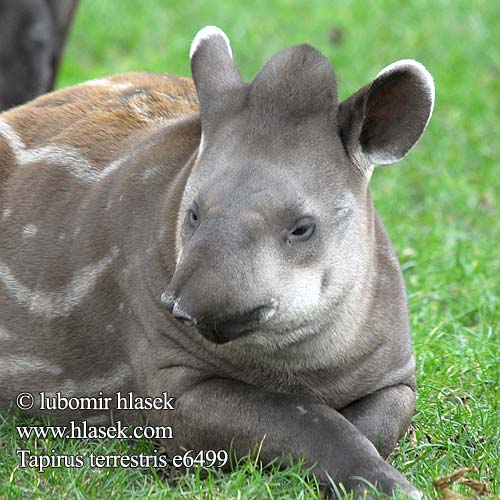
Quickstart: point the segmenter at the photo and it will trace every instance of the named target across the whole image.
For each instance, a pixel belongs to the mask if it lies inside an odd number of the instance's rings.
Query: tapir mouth
[[[268,304],[257,307],[248,312],[241,314],[219,317],[213,316],[196,322],[196,327],[201,334],[208,340],[217,344],[224,344],[252,333],[264,327],[265,323],[271,319],[275,314],[277,310],[277,304],[273,301]]]
[[[276,303],[272,302],[270,304],[261,306],[243,314],[223,316],[209,316],[200,320],[196,321],[195,326],[203,337],[212,342],[218,344],[224,344],[252,333],[264,327],[265,323],[275,315],[277,308]]]
[[[224,344],[250,334],[258,328],[258,324],[256,321],[252,324],[229,324],[225,322],[223,324],[212,321],[210,322],[201,322],[196,324],[196,328],[204,338],[216,344]]]

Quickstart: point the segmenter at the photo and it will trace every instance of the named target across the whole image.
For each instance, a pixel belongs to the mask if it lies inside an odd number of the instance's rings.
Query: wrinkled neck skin
[[[367,187],[364,210],[367,223],[363,224],[366,256],[362,259],[364,267],[358,272],[356,281],[345,289],[340,299],[325,304],[318,317],[322,321],[311,321],[303,327],[285,334],[281,343],[268,341],[264,331],[251,334],[221,345],[206,340],[194,327],[181,324],[173,319],[160,303],[160,295],[172,278],[176,265],[176,233],[182,197],[189,175],[196,166],[199,145],[175,175],[166,171],[155,179],[156,207],[148,212],[158,214],[149,227],[144,226],[140,245],[134,248],[128,281],[137,284],[133,290],[128,290],[135,316],[145,334],[144,347],[153,348],[155,358],[150,361],[159,369],[165,372],[166,382],[172,379],[172,368],[192,369],[209,377],[217,376],[228,377],[276,390],[310,393],[336,407],[340,408],[362,396],[385,386],[401,383],[413,384],[414,364],[410,344],[405,290],[398,262],[384,228],[375,211]],[[150,185],[145,185],[143,198],[153,198]],[[141,350],[138,346],[137,338],[131,338],[139,359]],[[144,296],[149,297],[149,304],[144,303]],[[169,186],[161,191],[157,186]],[[140,294],[140,286],[144,287],[144,293]]]

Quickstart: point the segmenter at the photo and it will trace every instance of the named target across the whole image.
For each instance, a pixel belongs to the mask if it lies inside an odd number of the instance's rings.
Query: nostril
[[[166,291],[164,292],[163,292],[160,298],[160,301],[163,306],[165,306],[168,311],[168,312],[172,313],[175,305],[175,300],[174,296],[170,293]]]
[[[252,315],[253,315],[259,320],[264,322],[272,318],[275,314],[277,310],[277,306],[273,300],[270,304],[258,307],[252,311]]]
[[[270,303],[265,305],[259,306],[244,313],[229,317],[223,322],[242,325],[247,325],[253,323],[264,323],[272,318],[275,314],[277,310],[277,307],[274,301]]]
[[[161,303],[174,318],[186,324],[194,324],[195,320],[179,305],[178,300],[173,294],[166,291],[161,294],[160,301]]]
[[[261,313],[261,315],[262,319],[266,321],[272,318],[275,314],[277,309],[276,306],[266,306]]]
[[[194,324],[194,319],[186,312],[181,308],[177,302],[176,301],[171,312],[176,319],[187,324]]]
[[[179,298],[175,296],[172,292],[166,290],[161,294],[160,298],[160,302],[174,318],[185,324],[192,325],[197,322],[192,318],[190,314],[185,311],[179,304]]]

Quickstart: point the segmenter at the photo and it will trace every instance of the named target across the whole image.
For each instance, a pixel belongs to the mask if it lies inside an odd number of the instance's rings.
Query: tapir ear
[[[228,37],[222,30],[214,26],[206,26],[197,33],[191,45],[190,53],[191,69],[199,100],[202,120],[217,110],[225,107],[231,99],[231,91],[243,85],[242,78],[232,59],[232,51]]]
[[[370,84],[364,87],[339,105],[337,119],[340,136],[347,150],[359,168],[369,172],[374,165],[391,164],[403,158],[416,143],[427,126],[433,111],[435,92],[433,78],[423,65],[413,60],[402,60],[385,67]]]

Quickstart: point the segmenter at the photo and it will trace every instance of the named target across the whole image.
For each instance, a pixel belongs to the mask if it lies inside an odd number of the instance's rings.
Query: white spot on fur
[[[6,340],[10,338],[11,338],[11,336],[10,332],[5,329],[4,327],[0,326],[0,340]]]
[[[10,125],[4,120],[0,120],[0,134],[6,140],[15,156],[18,164],[22,166],[26,166],[34,163],[43,162],[61,165],[66,167],[69,173],[79,180],[88,183],[94,183],[106,177],[111,173],[118,169],[121,165],[129,159],[131,155],[125,155],[111,162],[100,172],[94,170],[89,161],[75,148],[71,146],[61,145],[52,145],[31,149],[27,149],[25,145]]]
[[[74,236],[76,237],[80,234],[81,230],[81,226],[78,226],[74,231]]]
[[[99,179],[101,179],[105,177],[116,170],[124,163],[128,160],[129,160],[132,155],[125,155],[109,163],[99,174]]]
[[[22,231],[24,239],[25,238],[30,238],[36,235],[38,231],[38,227],[33,224],[28,224],[23,227]]]
[[[201,155],[204,150],[206,145],[205,136],[202,131],[201,135],[199,147],[197,158]]]
[[[119,311],[122,312],[123,312],[124,308],[124,303],[120,303],[118,309],[119,307]]]
[[[106,394],[115,393],[127,386],[127,383],[132,375],[132,369],[127,365],[123,363],[115,368],[99,376],[77,381],[69,379],[52,390],[52,393],[59,391],[67,397],[79,395],[89,396],[97,393],[101,391]],[[49,396],[51,393],[47,392]]]
[[[117,254],[118,250],[115,246],[110,256],[104,257],[96,263],[90,264],[78,272],[68,284],[56,291],[43,291],[31,290],[25,285],[19,282],[11,272],[8,266],[0,260],[0,281],[10,294],[21,304],[28,308],[31,313],[50,319],[68,315],[75,308],[80,304],[96,285],[100,277],[110,266]]]
[[[80,154],[78,150],[72,147],[63,145],[51,145],[31,150],[25,150],[20,152],[18,156],[18,162],[22,165],[27,165],[32,163],[45,162],[62,165],[66,167],[73,176],[87,183],[92,183],[99,180],[99,174],[92,170],[92,168],[88,160]]]
[[[143,121],[148,122],[156,122],[157,120],[153,114],[152,115],[148,104],[142,101],[133,100],[129,102],[129,106],[135,114],[139,116]]]
[[[40,358],[27,355],[8,355],[0,357],[0,376],[5,377],[14,377],[26,374],[35,373],[42,373],[46,374],[59,375],[63,373],[63,370],[59,367],[51,364]]]
[[[109,79],[105,78],[97,78],[99,79],[90,80],[82,83],[82,85],[87,86],[91,86],[109,88],[115,90],[125,90],[134,86],[131,82],[115,82]]]
[[[307,410],[306,410],[301,406],[297,406],[296,408],[298,409],[301,415],[307,414]]]
[[[215,26],[206,26],[197,33],[191,45],[190,52],[190,58],[192,58],[194,54],[199,47],[202,42],[212,37],[217,36],[222,37],[226,44],[227,50],[232,59],[232,51],[229,39],[225,33],[219,28]]]
[[[71,146],[59,145],[52,145],[31,149],[27,149],[25,145],[10,125],[4,120],[0,120],[0,134],[9,145],[19,165],[24,166],[41,162],[53,163],[65,166],[73,176],[85,182],[90,183],[99,180],[99,174],[92,170],[91,166],[87,159],[82,156],[78,150]]]
[[[146,181],[153,177],[157,175],[161,172],[161,170],[158,166],[154,166],[145,170],[142,176],[144,181]]]
[[[12,209],[8,208],[7,208],[3,210],[2,214],[2,218],[5,219],[9,218],[10,217],[12,213]]]
[[[129,109],[136,114],[139,119],[148,124],[155,124],[165,126],[179,121],[180,119],[162,116],[161,111],[155,104],[148,101],[146,96],[142,94],[138,94],[127,101]],[[161,94],[170,100],[171,100],[171,97],[165,94]]]
[[[0,120],[0,133],[16,155],[21,151],[25,151],[25,145],[7,122],[3,120]]]
[[[106,392],[116,391],[125,385],[127,381],[132,375],[132,371],[130,367],[124,363],[122,363],[102,376],[90,379],[86,385],[89,391],[96,390]]]
[[[137,114],[141,115],[141,116],[145,115],[149,115],[149,111],[147,105],[144,101],[136,100],[130,100],[128,103],[129,107]]]

